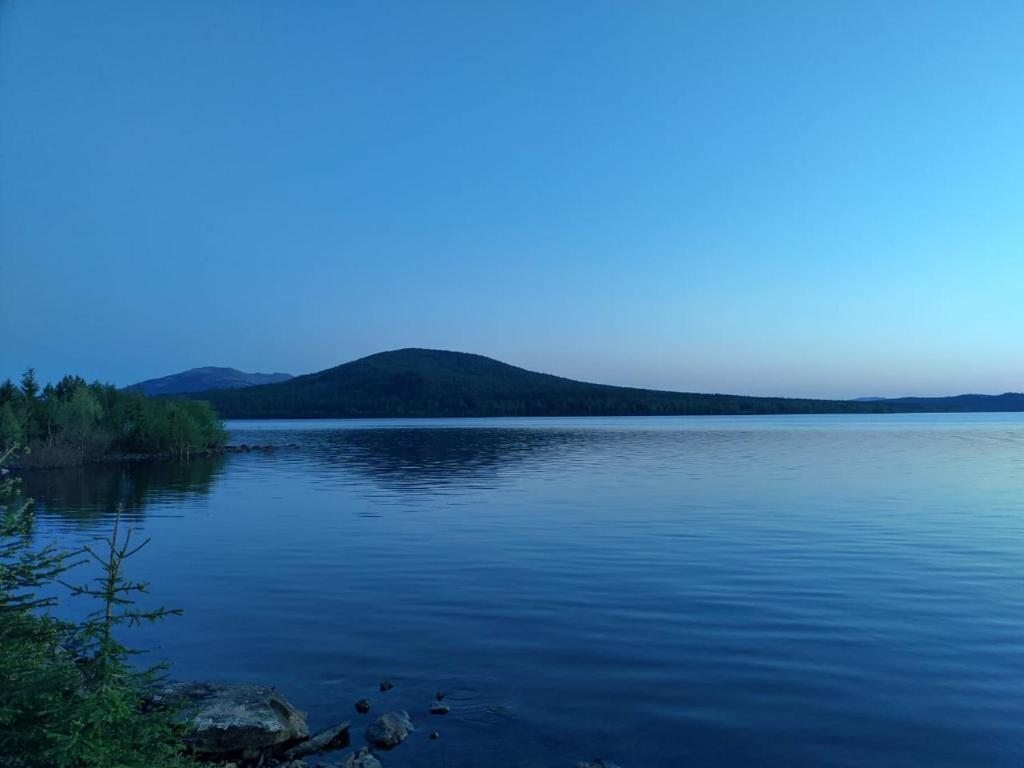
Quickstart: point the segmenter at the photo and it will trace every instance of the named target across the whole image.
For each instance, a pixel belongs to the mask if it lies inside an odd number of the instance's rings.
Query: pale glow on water
[[[1018,766],[1024,758],[1024,415],[933,415],[231,423],[233,441],[294,447],[179,465],[36,473],[28,487],[40,502],[39,534],[71,543],[104,531],[115,500],[127,497],[128,514],[154,541],[136,561],[136,576],[152,581],[154,601],[186,609],[183,617],[135,635],[174,661],[178,677],[274,682],[319,725],[356,717],[351,702],[368,694],[378,713],[386,705],[408,708],[425,728],[387,761],[406,766],[568,766],[599,754],[630,767],[698,765]],[[424,710],[437,687],[450,691],[451,715],[429,719]],[[386,676],[398,686],[383,698],[374,687]],[[436,743],[424,737],[434,727],[443,733]]]

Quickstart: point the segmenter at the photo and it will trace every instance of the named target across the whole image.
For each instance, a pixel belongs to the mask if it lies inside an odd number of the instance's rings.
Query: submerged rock
[[[373,746],[386,750],[391,749],[403,742],[411,732],[415,730],[407,712],[399,711],[384,714],[377,718],[366,730],[366,739]]]
[[[449,706],[439,701],[436,701],[431,703],[429,710],[431,714],[440,715],[448,714],[450,710]]]
[[[356,752],[348,755],[341,764],[341,768],[382,768],[380,761],[365,747]]]
[[[581,762],[577,763],[576,768],[621,768],[616,764],[601,758],[597,758],[588,762]]]
[[[370,701],[364,698],[359,700],[355,704],[355,708],[358,714],[365,714],[370,711],[371,706]]]
[[[389,691],[394,688],[394,684],[389,680],[385,680],[380,683],[379,688],[380,692],[385,692]]]
[[[284,758],[292,760],[316,753],[346,747],[349,743],[349,723],[345,722],[334,727],[322,730],[305,741],[301,742],[284,753]]]
[[[247,756],[277,751],[294,742],[307,739],[309,735],[305,714],[295,708],[273,688],[259,685],[237,685],[194,682],[190,683],[172,683],[162,686],[152,697],[153,704],[180,707],[178,718],[191,726],[185,743],[203,758],[227,757],[242,754]]]

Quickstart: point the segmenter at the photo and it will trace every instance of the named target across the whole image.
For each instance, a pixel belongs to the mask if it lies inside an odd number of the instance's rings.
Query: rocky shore
[[[243,443],[236,445],[227,445],[215,452],[218,453],[248,453],[252,452],[269,453],[279,449],[292,449],[301,447],[296,443],[292,443],[284,445],[260,445],[256,444],[252,445]]]
[[[398,747],[409,738],[439,739],[439,732],[425,726],[428,721],[451,711],[442,692],[420,713],[413,715],[404,710],[391,710],[376,716],[370,714],[371,706],[367,698],[353,702],[356,716],[367,720],[365,727],[356,728],[348,720],[314,733],[310,732],[305,713],[298,710],[273,687],[248,684],[217,684],[201,682],[170,682],[155,690],[150,701],[150,706],[175,708],[182,723],[190,727],[186,743],[190,751],[201,760],[225,768],[309,768],[308,760],[316,760],[321,768],[383,768],[385,759],[382,754]],[[616,764],[600,758],[577,763],[575,768],[620,768]],[[382,694],[394,688],[389,680],[380,684]],[[353,746],[353,737],[365,743],[357,748]]]

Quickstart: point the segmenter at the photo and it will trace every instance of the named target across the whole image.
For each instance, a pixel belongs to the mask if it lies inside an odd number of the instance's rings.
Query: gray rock
[[[195,752],[207,759],[232,756],[236,754],[251,755],[275,752],[294,742],[307,739],[309,735],[305,714],[296,709],[274,689],[266,686],[193,683],[167,683],[152,695],[151,700],[156,705],[168,705],[180,708],[177,716],[180,721],[190,724],[190,732],[185,742]]]
[[[345,722],[334,727],[322,730],[307,740],[298,744],[285,752],[283,757],[287,760],[292,760],[319,752],[342,748],[348,746],[350,740],[349,735],[349,723]]]
[[[601,758],[597,758],[588,762],[581,762],[577,763],[576,768],[621,768],[616,764]]]
[[[373,746],[387,750],[393,748],[405,740],[411,732],[415,730],[407,712],[403,711],[398,711],[380,715],[366,730],[366,739]]]
[[[342,763],[341,768],[382,768],[380,761],[365,747],[357,752],[347,755]]]

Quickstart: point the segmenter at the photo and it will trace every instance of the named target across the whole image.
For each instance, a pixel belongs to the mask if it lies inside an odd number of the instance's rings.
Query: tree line
[[[88,383],[79,376],[66,375],[58,383],[41,386],[30,367],[17,385],[9,379],[0,384],[0,449],[18,446],[27,449],[19,459],[19,464],[37,466],[65,466],[123,455],[172,456],[183,457],[221,447],[226,439],[226,433],[219,419],[207,402],[198,400],[150,398],[138,392],[122,390],[99,382]]]

